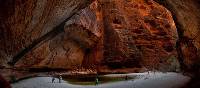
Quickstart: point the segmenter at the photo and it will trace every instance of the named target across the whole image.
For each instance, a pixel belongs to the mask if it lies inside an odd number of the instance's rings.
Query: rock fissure
[[[41,44],[44,43],[50,39],[54,38],[55,36],[63,32],[64,32],[65,21],[66,22],[75,14],[72,15],[68,18],[65,20],[59,25],[54,28],[52,28],[54,29],[43,36],[32,42],[34,43],[30,44],[27,48],[26,46],[25,49],[24,49],[16,55],[15,55],[11,61],[9,62],[8,63],[8,64],[13,65],[18,61],[27,53],[33,50],[36,46]]]

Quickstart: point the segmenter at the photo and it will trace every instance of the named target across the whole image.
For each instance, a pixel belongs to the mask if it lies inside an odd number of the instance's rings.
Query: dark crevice
[[[178,39],[176,43],[176,49],[178,54],[178,58],[180,65],[181,70],[188,69],[185,67],[187,67],[184,62],[184,58],[183,53],[181,47],[182,40],[185,40],[181,38],[184,38],[184,36],[183,32],[184,34],[183,27],[178,21],[174,11],[173,10],[173,6],[169,4],[166,0],[154,0],[157,2],[162,5],[170,11],[171,11],[173,19],[175,23],[177,30],[178,35]]]
[[[121,24],[121,22],[118,18],[114,18],[113,23],[116,24]]]
[[[53,38],[57,35],[64,31],[64,27],[66,20],[64,21],[59,25],[54,28],[52,28],[54,29],[43,36],[32,42],[33,43],[28,46],[24,48],[26,49],[24,49],[16,55],[15,55],[11,61],[7,63],[10,65],[14,65],[17,61],[21,60],[19,59],[21,58],[27,53],[34,49],[37,45],[40,45]]]
[[[53,28],[54,29],[43,36],[32,42],[32,44],[30,44],[30,45],[26,47],[13,57],[11,61],[8,62],[9,65],[14,66],[15,64],[16,63],[26,54],[33,50],[38,46],[41,45],[49,40],[53,38],[59,34],[63,32],[64,32],[64,28],[65,24],[69,19],[70,21],[70,18],[76,14],[78,13],[75,13],[79,10],[84,8],[90,4],[93,0],[89,0],[83,5],[77,5],[80,7],[75,7],[77,8],[73,9],[72,13],[74,10],[74,13],[72,14],[58,25],[57,26]]]
[[[62,23],[53,28],[54,29],[43,36],[32,42],[33,43],[28,46],[24,48],[26,49],[24,49],[20,52],[14,56],[12,60],[8,62],[9,65],[14,66],[16,62],[20,60],[23,56],[31,51],[35,48],[36,48],[36,46],[40,45],[48,41],[56,36],[61,33],[64,32],[64,28],[65,24],[68,20],[71,20],[69,19],[77,13],[73,13],[75,14],[72,14],[67,18],[63,21],[61,22]]]
[[[173,13],[173,6],[172,6],[165,0],[155,0],[158,2],[166,7],[166,8],[172,12],[173,18],[176,25],[179,39],[178,40],[176,46],[177,51],[178,55],[178,59],[180,63],[181,69],[185,73],[189,73],[191,78],[190,82],[186,84],[184,88],[199,88],[200,84],[200,74],[199,76],[200,70],[200,66],[199,62],[198,51],[197,49],[192,42],[194,39],[198,37],[198,35],[192,38],[188,38],[187,36],[184,36],[184,29],[182,25],[178,21],[175,15],[176,15],[174,11]],[[190,55],[192,57],[188,57],[188,58],[193,60],[193,63],[189,65],[185,64],[184,61],[187,58],[184,58],[183,54],[184,54],[181,46],[182,46],[185,45],[188,50],[186,51],[193,55],[192,56]],[[199,9],[200,4],[200,1],[196,0],[191,0],[193,3],[194,6],[196,4]]]

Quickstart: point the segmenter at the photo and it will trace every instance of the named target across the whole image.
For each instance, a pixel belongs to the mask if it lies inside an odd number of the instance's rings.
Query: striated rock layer
[[[162,4],[172,12],[174,17],[175,22],[177,26],[178,34],[179,38],[177,42],[177,49],[179,56],[179,60],[181,63],[182,69],[189,71],[196,72],[198,75],[200,72],[200,35],[199,37],[200,29],[200,7],[200,1],[198,0],[162,0],[164,1],[157,0],[158,2]]]
[[[1,65],[4,64],[10,60],[11,60],[10,64],[15,64],[18,60],[19,59],[27,57],[25,55],[29,56],[28,58],[32,60],[36,60],[38,63],[42,59],[46,58],[46,56],[50,53],[46,50],[50,47],[45,43],[49,40],[60,34],[64,29],[64,23],[72,16],[78,11],[88,5],[93,0],[38,0],[25,0],[27,1],[21,0],[1,0],[0,3],[0,12],[1,10],[0,17],[0,37],[0,51]],[[37,55],[27,55],[27,53],[32,53],[34,52],[39,54]],[[29,61],[28,60],[27,64],[35,64],[35,62]]]
[[[12,64],[18,67],[30,68],[52,68],[73,69],[81,67],[88,68],[95,68],[99,66],[105,66],[111,68],[130,68],[139,67],[156,68],[162,70],[176,70],[178,67],[176,44],[178,37],[177,31],[170,12],[166,8],[151,0],[95,0],[92,4],[88,4],[93,0],[59,0],[55,1],[47,0],[40,1],[36,0],[18,1],[6,0],[8,1],[2,1],[0,10],[4,12],[0,14],[0,28],[3,30],[0,30],[0,43],[1,41],[0,52],[1,63],[6,64],[9,60],[11,65]]]
[[[88,7],[84,9],[83,9],[72,16],[69,20],[64,23],[64,31],[57,35],[53,38],[39,46],[39,47],[28,53],[16,64],[16,66],[21,67],[21,66],[25,67],[29,66],[39,68],[43,67],[54,68],[73,69],[77,67],[94,67],[95,63],[97,59],[95,58],[102,58],[100,54],[101,54],[102,50],[100,50],[99,45],[99,44],[103,42],[99,41],[101,40],[102,32],[101,34],[102,28],[101,24],[99,21],[96,17],[96,12],[97,7],[95,6],[95,2]],[[38,52],[42,52],[43,53],[38,53]],[[30,64],[29,60],[30,61],[32,62]],[[38,58],[36,59],[33,58]]]

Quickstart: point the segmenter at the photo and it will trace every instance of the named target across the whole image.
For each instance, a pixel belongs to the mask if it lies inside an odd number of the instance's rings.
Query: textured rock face
[[[199,37],[200,29],[200,12],[199,7],[200,9],[200,4],[199,0],[165,0],[161,1],[157,0],[158,2],[162,4],[167,8],[174,14],[174,18],[177,26],[177,28],[179,35],[179,39],[177,43],[177,49],[179,53],[179,57],[183,67],[183,69],[187,69],[195,71],[200,71],[199,69],[200,67],[200,35]]]
[[[46,42],[34,50],[26,54],[16,65],[16,66],[21,67],[21,66],[25,67],[29,66],[33,67],[42,68],[40,67],[57,68],[70,69],[78,67],[94,67],[95,63],[97,60],[97,58],[101,58],[102,56],[99,44],[103,42],[101,42],[102,30],[102,26],[99,19],[96,18],[96,14],[98,13],[97,8],[96,2],[95,2],[91,4],[91,5],[84,9],[78,12],[69,19],[70,20],[63,24],[65,24],[64,31],[56,36],[56,37],[51,39],[47,42]],[[36,58],[38,59],[33,59]]]
[[[13,58],[13,63],[19,59],[15,66],[20,67],[40,67],[72,69],[76,67],[80,67],[93,68],[97,65],[104,65],[112,68],[131,67],[140,67],[144,66],[150,68],[165,68],[165,70],[169,70],[172,63],[176,62],[177,54],[175,47],[177,39],[177,31],[170,12],[162,6],[155,2],[150,0],[95,0],[92,4],[88,5],[91,0],[87,1],[75,0],[41,1],[33,0],[21,2],[9,0],[3,2],[1,11],[5,11],[5,13],[1,13],[0,28],[4,30],[0,30],[0,41],[2,42],[0,46],[0,52],[1,64]],[[87,5],[89,7],[79,10]],[[11,5],[10,9],[4,9]]]
[[[21,58],[28,52],[39,47],[41,46],[44,48],[39,48],[40,50],[36,53],[40,53],[40,55],[35,57],[31,57],[35,59],[41,58],[39,60],[45,56],[48,52],[45,51],[46,47],[49,47],[42,44],[44,42],[50,39],[60,33],[60,31],[65,30],[60,27],[65,25],[56,26],[68,19],[76,12],[82,8],[88,5],[91,1],[92,0],[38,0],[25,0],[27,1],[21,0],[1,0],[0,3],[1,4],[0,11],[1,9],[0,18],[0,35],[1,33],[0,42],[0,53],[1,63],[6,63],[8,60]]]
[[[102,6],[103,9],[104,23],[105,30],[104,31],[105,35],[104,36],[105,42],[104,40],[105,50],[104,55],[105,60],[104,60],[108,65],[119,66],[133,67],[134,66],[159,67],[161,63],[162,64],[170,65],[170,63],[168,63],[170,59],[176,59],[177,56],[175,47],[177,38],[177,34],[175,25],[169,11],[157,3],[153,1],[137,0],[114,0],[104,1],[102,0],[103,5]]]

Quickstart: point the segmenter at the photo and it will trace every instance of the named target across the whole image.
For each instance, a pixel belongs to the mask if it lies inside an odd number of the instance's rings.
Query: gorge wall
[[[104,45],[105,49],[104,56],[104,62],[110,65],[122,67],[122,66],[127,67],[139,67],[144,66],[148,68],[153,68],[162,67],[167,70],[171,64],[170,59],[176,60],[177,54],[175,48],[177,38],[177,34],[175,25],[171,16],[171,13],[166,9],[164,7],[153,1],[137,0],[116,0],[104,1],[102,0],[103,5],[102,6],[104,18]]]
[[[189,67],[196,63],[199,63],[199,36],[197,35],[199,32],[199,18],[197,9],[197,5],[193,6],[194,2],[185,0],[183,5],[177,0],[166,0],[162,1],[156,0],[90,0],[32,0],[23,1],[25,0],[2,0],[0,3],[0,60],[1,66],[7,67],[8,63],[17,67],[30,68],[50,68],[61,69],[90,68],[95,68],[98,66],[105,66],[109,68],[140,68],[145,67],[149,69],[155,68],[156,69],[168,71],[175,71],[179,66],[179,61],[183,67],[183,65]],[[185,12],[183,8],[187,9],[190,13]],[[174,22],[173,17],[177,17]],[[174,16],[172,17],[171,11],[171,10]]]
[[[47,54],[49,54],[48,50],[49,46],[45,43],[52,39],[56,36],[61,34],[62,31],[64,31],[64,25],[66,21],[70,18],[78,11],[83,8],[84,8],[89,5],[92,1],[93,0],[55,0],[22,0],[1,0],[0,5],[1,3],[0,24],[0,32],[1,36],[0,41],[1,42],[0,49],[1,54],[0,55],[1,61],[1,65],[6,65],[9,60],[11,65],[15,64],[18,60],[19,59],[28,57],[26,58],[32,59],[29,61],[25,63],[30,64],[35,64],[41,61],[41,59],[42,59],[46,58]],[[37,55],[32,54],[30,53],[37,52]],[[32,55],[27,55],[30,54]]]
[[[174,20],[176,24],[179,38],[177,42],[177,50],[179,54],[179,60],[181,64],[182,68],[188,71],[197,73],[198,75],[200,72],[200,35],[199,37],[200,29],[200,7],[200,1],[198,0],[161,0],[155,0],[164,6],[172,12]]]

